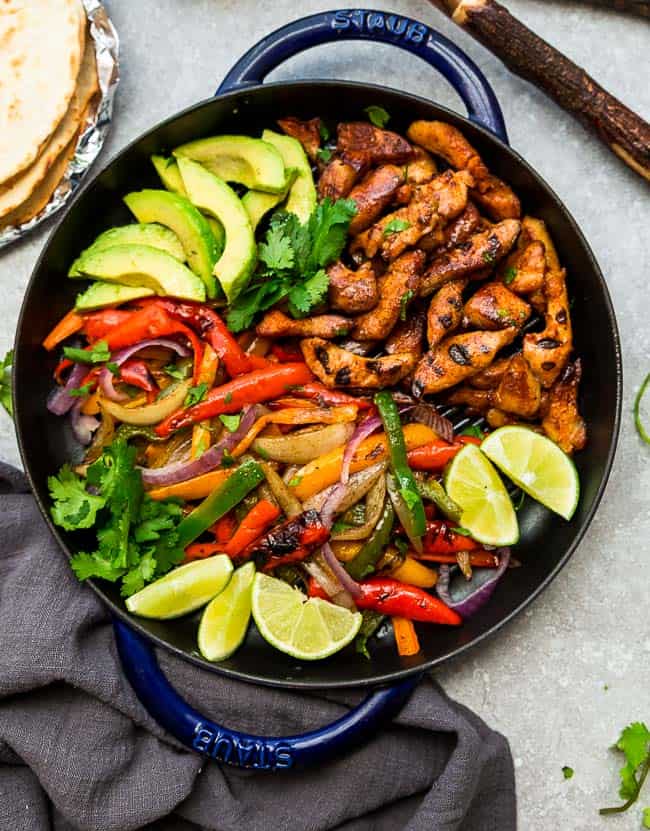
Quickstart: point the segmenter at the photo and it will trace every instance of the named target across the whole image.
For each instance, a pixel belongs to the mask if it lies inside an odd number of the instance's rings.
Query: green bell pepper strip
[[[446,517],[459,524],[462,514],[462,510],[458,504],[448,496],[440,482],[434,478],[416,477],[418,488],[422,497],[432,502]]]
[[[380,560],[389,541],[393,527],[395,514],[390,500],[386,500],[383,511],[371,536],[354,558],[345,564],[346,569],[352,578],[358,581],[374,572],[376,565]]]
[[[377,407],[387,438],[390,457],[390,466],[397,482],[399,494],[406,508],[406,521],[408,525],[405,529],[415,548],[421,551],[421,538],[426,530],[426,519],[423,502],[413,473],[408,463],[403,431],[398,409],[391,394],[386,391],[381,391],[374,396],[374,402]]]
[[[264,473],[256,462],[250,460],[245,462],[236,470],[232,474],[222,486],[216,489],[194,510],[183,519],[178,527],[178,545],[184,548],[196,539],[212,525],[240,502],[256,487],[264,480]]]

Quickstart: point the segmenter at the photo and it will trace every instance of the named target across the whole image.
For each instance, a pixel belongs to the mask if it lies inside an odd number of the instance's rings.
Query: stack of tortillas
[[[87,35],[87,19],[81,0],[0,0],[0,228],[24,223],[39,213],[45,206],[61,180],[75,148],[87,112],[99,90],[95,53],[92,40]]]

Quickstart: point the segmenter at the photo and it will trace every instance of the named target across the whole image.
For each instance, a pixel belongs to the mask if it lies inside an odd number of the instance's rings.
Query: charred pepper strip
[[[418,477],[417,482],[419,491],[422,497],[429,500],[447,517],[455,522],[459,523],[462,515],[462,508],[448,496],[440,482],[433,478],[426,479]]]
[[[450,625],[459,625],[463,622],[459,614],[445,605],[440,599],[434,597],[422,589],[403,583],[391,578],[374,577],[359,584],[361,589],[360,597],[355,597],[356,606],[361,610],[368,609],[391,616],[397,616],[420,622]]]
[[[191,543],[218,520],[227,513],[264,480],[264,475],[258,464],[252,460],[248,460],[231,474],[226,482],[211,493],[201,504],[182,520],[178,527],[178,545],[184,548]]]
[[[387,436],[391,468],[397,482],[398,492],[406,507],[407,523],[409,527],[405,529],[414,546],[426,531],[426,518],[423,504],[416,481],[407,460],[407,454],[403,431],[398,409],[390,392],[382,391],[375,395],[374,399]]]
[[[179,429],[219,415],[237,413],[247,404],[260,403],[274,399],[285,393],[288,387],[308,381],[313,376],[304,363],[292,364],[272,365],[265,369],[257,370],[237,378],[221,386],[213,388],[200,403],[173,414],[156,427],[156,433],[160,436],[164,437]]]
[[[372,573],[383,554],[385,549],[389,542],[394,522],[394,510],[388,498],[384,503],[384,508],[379,520],[371,536],[354,558],[345,564],[345,568],[353,579],[360,580]]]
[[[323,385],[317,382],[309,382],[296,387],[290,391],[294,396],[311,400],[315,400],[320,406],[340,406],[348,404],[353,404],[360,409],[367,409],[372,406],[369,400],[352,396],[342,392],[330,389]]]
[[[237,557],[238,562],[254,558],[261,566],[264,571],[269,571],[282,565],[303,560],[317,548],[324,544],[329,539],[329,530],[323,525],[319,513],[314,510],[309,510],[275,527],[261,538],[248,545]]]
[[[469,436],[458,436],[451,444],[442,439],[438,439],[430,443],[408,451],[407,456],[409,465],[413,470],[432,471],[441,471],[467,443],[481,444],[481,439]]]
[[[454,554],[460,551],[469,551],[483,548],[480,544],[468,536],[456,533],[453,526],[449,522],[442,520],[432,520],[427,523],[426,533],[423,540],[423,554]]]

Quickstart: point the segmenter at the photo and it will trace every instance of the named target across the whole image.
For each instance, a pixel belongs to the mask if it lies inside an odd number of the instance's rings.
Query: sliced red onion
[[[85,364],[75,363],[72,367],[70,373],[64,386],[57,386],[50,394],[47,401],[47,410],[56,415],[62,416],[72,409],[79,399],[70,395],[70,390],[75,389],[79,387],[83,379],[88,373],[88,368]]]
[[[454,427],[452,422],[438,412],[435,406],[421,401],[410,413],[410,420],[424,424],[434,430],[441,438],[450,443],[454,442]]]
[[[329,495],[321,511],[321,520],[328,529],[332,527],[334,515],[345,493],[346,486],[349,479],[351,463],[356,452],[362,441],[374,432],[382,423],[380,417],[372,414],[359,425],[347,444],[345,449],[339,482]]]
[[[87,397],[77,399],[70,413],[71,424],[74,435],[78,442],[83,445],[87,445],[91,442],[93,433],[100,427],[100,421],[93,416],[82,414],[81,409]]]
[[[342,585],[325,560],[321,552],[317,551],[310,559],[303,562],[302,567],[318,584],[328,596],[331,602],[348,609],[352,611],[356,611],[356,606],[353,597]]]
[[[498,569],[474,569],[472,578],[469,582],[461,575],[460,579],[452,584],[453,572],[458,568],[445,565],[439,566],[439,574],[436,591],[441,600],[448,606],[456,611],[465,619],[469,618],[485,605],[492,595],[498,582],[508,568],[511,556],[511,549],[506,547],[497,549],[496,552],[500,557]]]
[[[147,347],[160,346],[171,349],[177,353],[180,357],[186,357],[191,354],[191,350],[174,340],[169,338],[154,338],[141,341],[135,344],[118,351],[111,356],[110,361],[118,366],[120,366],[134,354]],[[107,367],[104,367],[99,374],[99,385],[104,396],[109,399],[115,401],[122,401],[128,398],[127,394],[118,393],[114,388],[113,375]]]
[[[193,460],[177,462],[158,468],[141,468],[143,483],[149,487],[161,487],[185,481],[213,470],[221,464],[224,452],[232,450],[241,441],[261,415],[261,409],[257,404],[244,410],[239,426],[235,432],[224,431],[224,436],[219,442],[210,448],[198,458]]]
[[[355,598],[361,596],[361,589],[359,585],[350,575],[336,557],[329,543],[325,543],[321,549],[322,554],[325,561],[344,589],[350,593]]]

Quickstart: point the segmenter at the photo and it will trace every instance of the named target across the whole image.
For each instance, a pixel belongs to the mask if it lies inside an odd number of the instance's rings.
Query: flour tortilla
[[[27,200],[8,215],[0,219],[0,229],[14,225],[20,225],[28,221],[40,213],[49,201],[64,175],[68,164],[75,152],[78,136],[78,132],[50,167],[45,177]]]
[[[45,146],[41,154],[32,165],[16,177],[12,178],[7,186],[0,186],[0,218],[4,217],[26,201],[44,178],[65,147],[78,132],[88,104],[99,90],[95,50],[92,41],[87,40],[82,64],[73,96],[65,116],[59,124],[52,137]]]
[[[73,95],[85,45],[86,16],[80,0],[4,0],[0,5],[0,184],[4,184],[33,163],[65,114]]]

